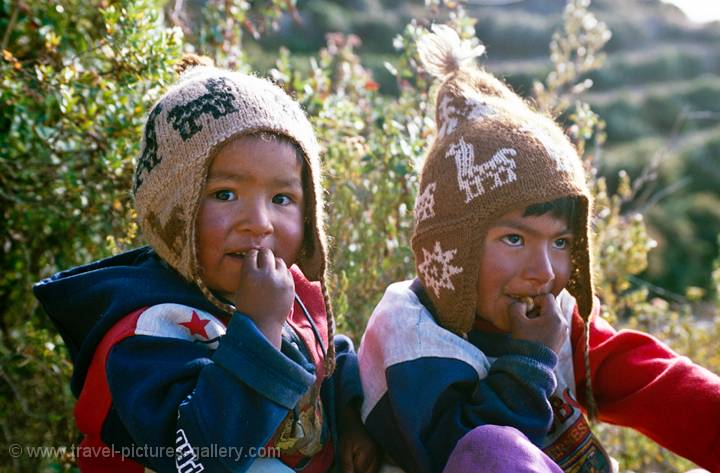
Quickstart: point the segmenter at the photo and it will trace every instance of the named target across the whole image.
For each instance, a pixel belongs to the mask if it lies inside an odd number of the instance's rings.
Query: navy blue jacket
[[[524,433],[531,441],[540,444],[551,426],[553,415],[550,397],[558,385],[554,372],[559,359],[549,348],[537,343],[512,339],[506,334],[471,331],[467,339],[456,335],[437,324],[431,312],[411,285],[410,280],[389,286],[369,321],[359,350],[360,372],[364,390],[363,419],[370,433],[398,465],[407,472],[422,473],[438,473],[442,471],[458,441],[475,427],[488,424],[512,426]]]
[[[251,449],[271,444],[276,430],[316,381],[317,359],[313,360],[312,349],[286,332],[280,352],[271,346],[249,318],[238,311],[229,318],[205,298],[199,290],[170,268],[150,248],[140,248],[113,257],[59,273],[36,284],[33,292],[60,331],[75,365],[71,384],[74,395],[79,398],[76,415],[80,429],[89,437],[98,434],[88,445],[101,443],[134,455],[134,460],[158,471],[177,471],[183,461],[202,464],[206,471],[246,471],[253,460]],[[337,446],[335,412],[349,402],[361,399],[361,389],[352,341],[339,335],[335,340],[337,370],[320,386],[325,423],[323,430],[324,442]],[[183,458],[162,453],[187,447],[207,454]],[[308,318],[319,346],[324,344],[313,321]],[[221,447],[236,447],[231,453],[217,453]],[[304,278],[296,267],[292,269],[294,278]],[[313,307],[312,300],[294,305]],[[146,449],[127,450],[132,445]]]

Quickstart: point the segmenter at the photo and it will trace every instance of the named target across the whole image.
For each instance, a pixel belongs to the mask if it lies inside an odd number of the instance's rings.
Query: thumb
[[[529,320],[526,315],[526,311],[527,307],[525,303],[519,301],[515,301],[509,306],[508,313],[508,319],[511,329],[518,327],[523,325]]]
[[[535,298],[535,302],[539,305],[539,316],[548,315],[560,310],[556,299],[551,293],[547,293],[542,295]]]

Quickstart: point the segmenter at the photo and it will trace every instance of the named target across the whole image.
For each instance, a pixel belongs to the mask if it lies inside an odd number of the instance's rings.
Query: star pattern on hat
[[[462,272],[464,268],[453,265],[449,263],[454,259],[457,249],[443,251],[440,242],[436,241],[434,247],[433,252],[429,252],[423,247],[423,262],[418,267],[419,272],[422,274],[425,286],[433,291],[436,297],[440,299],[440,291],[442,288],[454,291],[455,289],[451,279],[453,276]]]
[[[421,221],[426,220],[434,216],[434,206],[435,202],[434,197],[434,193],[437,186],[434,181],[426,186],[424,190],[417,199],[415,209],[415,222],[417,226]]]
[[[545,149],[548,155],[556,164],[556,170],[565,173],[573,173],[572,166],[568,158],[575,152],[567,142],[560,141],[551,137],[545,130],[536,124],[528,123],[522,129],[522,131],[529,133],[539,141]]]
[[[474,147],[461,136],[459,141],[453,144],[448,150],[445,157],[454,157],[456,165],[459,190],[467,195],[464,202],[468,203],[486,192],[483,181],[490,181],[490,189],[492,190],[517,180],[516,163],[512,156],[517,156],[517,150],[510,148],[502,148],[496,151],[491,159],[479,165],[475,163]]]
[[[198,335],[206,339],[209,337],[204,327],[211,321],[209,320],[200,318],[196,311],[193,310],[192,313],[191,320],[184,322],[180,322],[177,324],[184,326],[190,331],[190,335]]]

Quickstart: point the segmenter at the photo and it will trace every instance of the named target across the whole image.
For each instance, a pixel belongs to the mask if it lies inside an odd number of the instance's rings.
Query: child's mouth
[[[539,314],[539,307],[535,306],[533,298],[530,296],[524,296],[511,294],[510,297],[526,305],[526,316],[529,318],[536,318]]]
[[[251,247],[253,248],[249,248],[232,252],[228,253],[228,255],[235,258],[244,259],[247,254],[252,250],[259,250],[262,248],[257,248]]]
[[[530,318],[530,319],[538,317],[540,314],[540,308],[536,306],[534,306],[526,312],[526,317]]]

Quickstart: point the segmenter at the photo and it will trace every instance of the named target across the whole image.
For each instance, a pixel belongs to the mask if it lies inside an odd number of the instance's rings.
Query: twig
[[[671,185],[656,195],[649,196],[650,191],[641,192],[642,188],[648,183],[657,180],[657,173],[660,163],[676,148],[680,133],[684,124],[690,120],[716,120],[720,118],[720,114],[710,111],[690,111],[685,107],[678,115],[674,122],[667,140],[667,145],[656,152],[651,163],[644,167],[640,176],[634,180],[633,185],[632,194],[628,201],[634,201],[638,203],[646,202],[640,205],[642,213],[654,205],[660,200],[683,187],[689,183],[689,179],[685,178]]]
[[[296,25],[303,25],[303,21],[301,16],[296,6],[293,4],[294,2],[290,0],[286,0],[286,7],[290,13],[293,21]]]
[[[3,378],[10,387],[15,397],[18,404],[25,415],[34,419],[41,420],[45,419],[42,416],[32,413],[27,405],[24,401],[23,397],[4,370],[0,366],[0,377]]]
[[[6,441],[6,443],[10,443],[12,437],[6,419],[4,419],[0,424],[3,433]],[[14,471],[20,471],[20,466],[19,459],[13,456],[12,460],[14,469]]]
[[[183,16],[184,0],[176,0],[170,16],[171,20],[175,25],[180,27],[185,35],[190,35],[191,31],[190,27],[188,27],[187,22],[184,21]]]
[[[650,198],[647,191],[641,195],[642,188],[648,183],[657,180],[657,172],[661,163],[675,147],[682,127],[687,120],[689,113],[687,109],[683,109],[677,116],[670,131],[667,141],[667,145],[661,148],[655,153],[651,162],[643,168],[641,175],[633,182],[632,191],[629,201],[635,201],[636,203],[647,202],[642,206],[643,210],[648,208],[659,200],[658,198]],[[668,194],[666,192],[661,198]]]
[[[643,207],[638,211],[642,214],[645,215],[648,210],[659,202],[659,201],[680,190],[687,186],[691,182],[691,178],[685,177],[669,185],[663,189],[652,196]]]
[[[466,3],[470,5],[487,6],[502,6],[515,4],[524,2],[526,0],[470,0],[466,0]]]
[[[655,285],[636,276],[631,275],[627,278],[635,283],[643,286],[655,293],[667,299],[671,299],[676,302],[681,304],[685,304],[689,301],[686,298],[680,295],[663,288]]]
[[[7,48],[12,30],[14,29],[18,14],[19,10],[19,6],[16,2],[13,11],[6,30],[3,36],[2,43],[0,50],[4,50]]]

